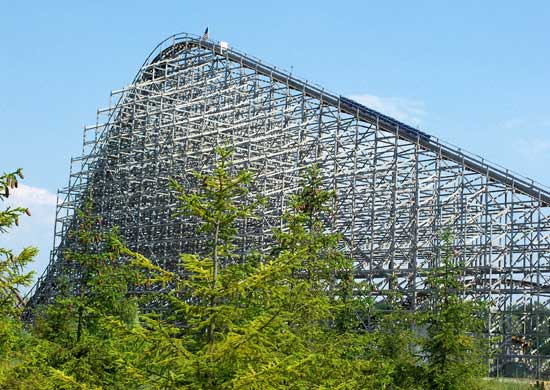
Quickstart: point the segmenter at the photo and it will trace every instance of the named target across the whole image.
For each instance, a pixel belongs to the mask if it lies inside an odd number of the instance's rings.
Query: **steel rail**
[[[342,96],[329,92],[324,89],[295,77],[275,67],[264,63],[234,49],[222,46],[218,43],[192,36],[188,34],[177,34],[168,38],[156,47],[145,62],[143,67],[152,65],[167,58],[176,57],[181,51],[194,46],[206,49],[248,68],[273,79],[324,103],[337,107],[343,112],[356,117],[372,124],[377,124],[380,129],[396,134],[400,138],[412,142],[449,160],[463,165],[472,171],[486,176],[495,181],[508,185],[514,190],[539,200],[543,207],[550,207],[550,189],[545,188],[534,181],[511,173],[507,170],[496,167],[472,156],[459,149],[455,149],[445,144],[425,133],[396,119],[369,108]],[[166,42],[172,40],[173,44],[164,49],[151,60],[152,55]],[[138,74],[135,80],[140,79]]]

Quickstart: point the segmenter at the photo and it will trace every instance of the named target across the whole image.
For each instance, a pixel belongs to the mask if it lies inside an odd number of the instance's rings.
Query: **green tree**
[[[219,275],[221,267],[232,264],[236,259],[234,239],[237,232],[236,224],[237,220],[252,217],[252,211],[258,206],[258,202],[246,203],[245,200],[251,180],[251,173],[243,169],[232,176],[229,162],[232,152],[223,148],[216,148],[216,155],[219,160],[210,174],[195,172],[196,180],[201,184],[201,192],[188,192],[174,180],[171,181],[172,188],[176,191],[181,205],[179,209],[180,214],[194,217],[198,224],[196,230],[198,234],[206,237],[206,246],[204,262],[200,264],[195,256],[184,256],[184,261],[192,273],[198,265],[207,267],[211,269],[211,277],[205,281],[208,285],[200,287],[209,289],[207,303],[209,314],[207,331],[210,350],[214,349],[216,329],[224,326],[222,316],[218,316],[216,307],[218,299],[212,292],[219,288],[220,280]],[[201,299],[199,305],[205,302]]]
[[[15,372],[30,363],[29,352],[40,344],[39,340],[34,339],[23,327],[20,316],[24,308],[24,303],[20,289],[31,284],[33,273],[26,271],[26,267],[31,263],[38,251],[35,247],[26,247],[19,254],[14,254],[12,250],[5,248],[0,248],[0,388],[16,389],[17,384],[12,386]],[[19,225],[19,218],[24,214],[30,217],[30,211],[23,207],[8,207],[0,212],[0,234],[8,233],[12,227]],[[19,179],[23,179],[22,168],[17,171],[0,176],[0,200],[4,200],[10,196],[11,190],[17,188]]]
[[[331,204],[337,194],[324,189],[321,171],[315,166],[308,168],[296,194],[290,198],[289,209],[283,218],[285,229],[274,230],[272,248],[252,247],[244,254],[240,246],[239,227],[253,218],[262,201],[251,197],[252,175],[231,165],[232,151],[220,148],[212,171],[195,174],[199,189],[193,193],[174,181],[170,183],[180,203],[178,212],[196,223],[200,252],[181,254],[181,268],[170,273],[129,249],[121,242],[116,229],[105,230],[101,218],[94,215],[91,197],[75,215],[75,228],[68,237],[70,249],[63,253],[64,275],[57,281],[58,295],[53,303],[37,310],[31,334],[20,323],[17,289],[31,278],[22,270],[33,255],[32,249],[17,256],[3,249],[0,287],[4,304],[0,310],[0,388],[19,389],[412,389],[467,389],[479,387],[479,378],[483,373],[483,345],[475,336],[482,326],[483,305],[461,295],[463,265],[452,257],[452,239],[449,233],[443,236],[442,265],[430,271],[425,282],[432,292],[429,311],[413,314],[406,312],[404,295],[394,292],[376,306],[371,297],[372,286],[355,280],[353,262],[340,250],[342,235],[330,230]],[[0,213],[3,231],[17,222],[17,217],[29,211],[20,207]],[[7,197],[21,171],[2,176],[0,189]],[[380,304],[391,311],[379,310]]]
[[[26,357],[13,369],[4,385],[11,389],[98,389],[102,388],[117,389],[138,389],[148,382],[150,376],[143,361],[144,331],[139,322],[138,304],[136,296],[132,295],[130,289],[138,289],[143,283],[160,281],[155,275],[165,274],[143,257],[127,249],[120,240],[116,230],[103,231],[100,218],[93,214],[92,201],[88,198],[82,210],[77,211],[75,218],[76,229],[70,232],[69,239],[72,248],[63,253],[64,272],[57,284],[61,288],[53,303],[36,309],[32,335],[33,346],[21,345],[21,352]],[[155,383],[149,383],[147,389],[156,389]]]
[[[14,254],[12,250],[5,248],[0,248],[0,315],[4,317],[14,318],[18,318],[20,312],[23,307],[23,302],[20,291],[21,287],[28,286],[32,280],[33,272],[24,272],[25,268],[34,258],[38,251],[35,247],[26,247],[18,254]],[[0,211],[0,234],[4,234],[8,232],[11,227],[19,225],[19,218],[24,214],[30,216],[30,212],[28,208],[18,207],[8,207]],[[10,196],[10,191],[18,187],[18,179],[23,179],[23,174],[22,169],[18,169],[17,171],[0,176],[0,200],[3,201]]]
[[[338,249],[340,235],[326,232],[327,204],[335,195],[322,189],[320,172],[315,167],[308,171],[301,189],[291,201],[291,209],[285,217],[287,230],[275,232],[277,244],[273,255],[263,257],[254,252],[236,255],[237,225],[243,218],[254,218],[253,210],[260,204],[248,198],[249,172],[235,171],[230,163],[231,152],[218,148],[218,159],[212,173],[196,174],[201,187],[198,192],[190,192],[175,182],[171,183],[181,203],[180,212],[198,220],[198,234],[202,235],[205,247],[204,254],[182,254],[183,277],[177,276],[172,282],[174,287],[167,297],[170,307],[167,315],[148,315],[149,338],[162,346],[154,352],[158,379],[166,388],[212,389],[235,388],[239,389],[382,388],[389,380],[390,364],[369,354],[376,352],[371,334],[337,320],[347,317],[357,322],[356,316],[352,316],[356,290],[351,280],[352,264]]]
[[[441,265],[433,269],[427,277],[426,284],[431,292],[431,307],[421,316],[421,323],[426,327],[427,335],[422,346],[426,358],[425,373],[425,384],[427,388],[442,390],[475,389],[481,387],[481,379],[485,374],[487,351],[486,342],[478,336],[483,330],[485,306],[481,301],[466,298],[463,293],[464,285],[462,275],[464,267],[454,256],[453,239],[450,232],[446,231],[442,236]]]

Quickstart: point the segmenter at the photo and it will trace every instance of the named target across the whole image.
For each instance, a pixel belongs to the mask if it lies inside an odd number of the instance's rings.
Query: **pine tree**
[[[420,314],[421,322],[427,329],[427,335],[423,344],[423,351],[426,356],[425,375],[425,384],[428,389],[446,390],[471,389],[480,388],[481,383],[480,379],[485,372],[487,351],[487,343],[478,336],[483,328],[483,321],[486,305],[480,301],[468,299],[463,294],[464,285],[462,275],[464,267],[454,256],[453,239],[450,231],[445,231],[442,236],[441,265],[431,270],[428,275],[426,283],[431,292],[431,307],[425,312]]]
[[[37,249],[33,247],[26,247],[18,254],[14,254],[12,250],[5,248],[0,248],[0,387],[2,387],[11,370],[25,356],[20,353],[21,345],[27,341],[19,316],[24,306],[22,295],[20,289],[31,284],[33,273],[24,270],[38,253]],[[19,207],[8,207],[0,211],[0,234],[8,233],[11,228],[19,224],[19,218],[24,214],[30,216],[30,212],[27,208]],[[23,178],[22,168],[17,171],[0,175],[0,200],[3,201],[10,196],[10,191],[18,187],[19,180]]]
[[[97,388],[122,389],[140,388],[142,384],[147,383],[150,376],[142,359],[143,351],[147,344],[144,340],[144,331],[139,321],[138,298],[131,293],[145,283],[157,283],[166,279],[166,272],[153,265],[145,258],[131,251],[121,242],[116,229],[106,230],[102,227],[102,219],[93,213],[93,198],[89,197],[81,210],[76,212],[75,229],[70,234],[71,249],[63,253],[66,273],[57,284],[65,287],[48,306],[36,309],[33,335],[43,342],[45,350],[33,349],[32,354],[36,362],[15,373],[25,384],[24,373],[36,376],[45,369],[56,374],[52,379],[56,385],[71,388],[93,389]],[[148,388],[155,389],[154,383],[150,383]]]
[[[25,267],[32,261],[39,251],[34,247],[26,247],[18,254],[14,254],[12,250],[4,248],[0,248],[0,316],[11,318],[18,318],[24,303],[20,292],[20,288],[28,285],[32,282],[33,272],[24,272]],[[6,233],[14,226],[19,226],[19,218],[23,215],[31,216],[28,208],[20,207],[8,207],[0,211],[0,234]],[[17,171],[0,176],[0,200],[3,201],[10,196],[10,190],[17,188],[19,179],[24,179],[22,169],[18,169]]]
[[[208,248],[204,254],[182,254],[182,263],[186,276],[177,278],[174,289],[169,296],[171,316],[149,316],[149,329],[156,330],[151,336],[162,346],[155,357],[159,380],[167,387],[212,389],[321,388],[379,388],[389,381],[390,364],[369,354],[376,353],[371,335],[359,329],[354,311],[356,286],[352,284],[352,262],[338,250],[340,235],[326,232],[327,204],[335,194],[322,189],[320,171],[315,168],[308,170],[301,189],[292,200],[291,210],[285,217],[288,230],[275,232],[277,243],[272,255],[260,257],[253,252],[244,255],[235,253],[236,225],[240,218],[252,218],[254,209],[259,204],[247,198],[250,173],[234,171],[230,163],[231,152],[219,148],[217,164],[211,173],[196,174],[202,187],[198,193],[191,193],[176,183],[172,183],[181,202],[180,212],[197,219],[199,224],[198,233],[206,237]],[[338,324],[346,315],[355,325]]]
[[[442,266],[431,270],[425,279],[432,293],[430,310],[416,315],[405,312],[403,294],[391,293],[384,302],[391,313],[379,309],[371,297],[372,286],[355,280],[353,262],[341,250],[341,234],[330,230],[331,204],[337,194],[324,188],[320,169],[309,167],[284,216],[284,228],[274,231],[271,249],[252,247],[245,253],[238,246],[238,228],[245,219],[252,219],[263,202],[250,196],[251,174],[233,167],[231,150],[220,148],[212,171],[194,174],[201,188],[193,193],[175,181],[170,183],[180,203],[178,212],[194,222],[201,241],[200,252],[181,254],[181,269],[170,273],[124,246],[115,229],[106,230],[100,217],[94,216],[91,197],[75,215],[75,229],[70,234],[71,249],[62,254],[67,275],[57,282],[62,287],[53,304],[39,309],[31,333],[25,330],[18,318],[20,307],[17,288],[30,280],[22,269],[34,253],[32,249],[16,257],[4,249],[0,271],[1,298],[7,303],[0,310],[0,388],[21,389],[313,389],[462,389],[478,387],[485,350],[473,334],[480,330],[483,305],[461,295],[461,274],[464,267],[452,257],[450,234],[444,235]],[[21,207],[0,213],[1,229],[6,230],[27,210]],[[1,177],[0,190],[6,196],[21,175],[20,171]],[[416,330],[426,328],[426,337]]]

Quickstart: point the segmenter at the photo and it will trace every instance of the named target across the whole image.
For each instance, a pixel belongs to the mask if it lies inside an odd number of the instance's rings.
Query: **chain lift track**
[[[105,226],[118,226],[128,246],[170,269],[178,260],[178,253],[201,250],[202,240],[195,234],[192,220],[173,216],[175,200],[167,185],[171,176],[191,188],[196,185],[191,171],[211,168],[214,157],[213,145],[228,145],[234,149],[234,163],[255,173],[253,193],[265,196],[269,200],[259,219],[243,221],[239,227],[239,246],[244,254],[248,248],[269,245],[273,228],[282,226],[281,215],[307,164],[319,163],[326,179],[326,186],[337,192],[329,225],[344,234],[344,250],[354,258],[357,278],[370,281],[379,300],[389,291],[398,289],[407,297],[411,311],[425,304],[424,270],[438,265],[441,231],[452,229],[455,254],[465,265],[465,293],[489,301],[488,336],[500,336],[494,368],[501,371],[511,364],[526,366],[532,376],[548,370],[550,347],[550,189],[344,97],[297,78],[284,71],[218,43],[179,33],[165,40],[154,49],[130,85],[111,94],[115,103],[99,111],[96,125],[85,127],[82,156],[72,160],[68,187],[59,191],[54,242],[50,263],[29,296],[29,307],[50,302],[56,294],[58,276],[79,272],[63,262],[63,251],[72,246],[68,233],[73,227],[75,209],[79,208],[89,189],[93,188],[94,210],[102,216]]]

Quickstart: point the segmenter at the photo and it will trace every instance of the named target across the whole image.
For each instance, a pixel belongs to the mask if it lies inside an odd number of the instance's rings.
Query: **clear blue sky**
[[[22,223],[21,230],[7,241],[14,247],[33,243],[41,248],[40,264],[45,264],[53,235],[51,194],[67,183],[70,157],[80,154],[82,126],[94,123],[96,109],[108,106],[109,91],[128,84],[152,48],[167,36],[179,32],[201,34],[208,25],[211,39],[228,41],[232,46],[281,67],[338,93],[355,97],[390,115],[395,115],[434,135],[550,186],[550,2],[546,1],[384,1],[181,1],[95,1],[91,2],[59,1],[2,1],[0,11],[0,172],[22,166],[27,176],[24,183],[31,187],[14,201],[27,201],[36,214]],[[8,238],[0,236],[0,246]]]

